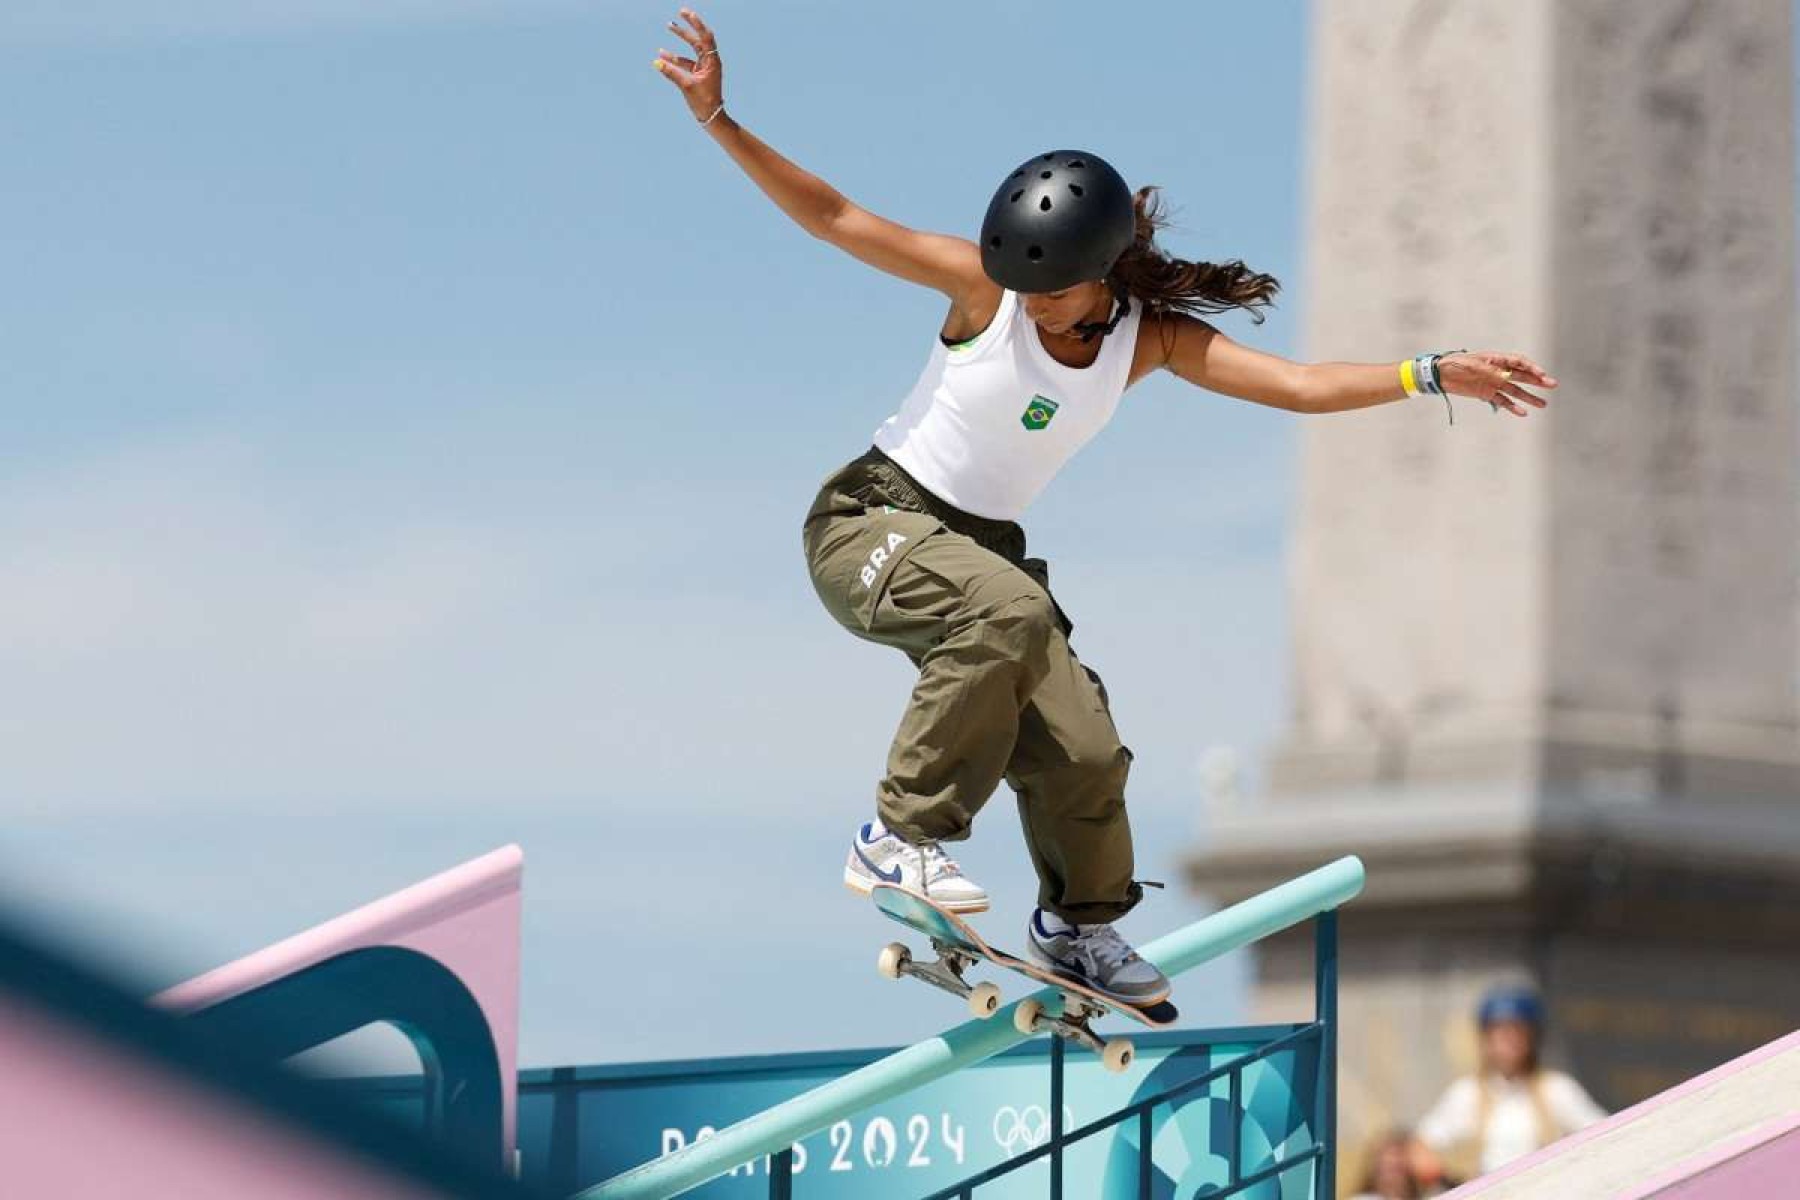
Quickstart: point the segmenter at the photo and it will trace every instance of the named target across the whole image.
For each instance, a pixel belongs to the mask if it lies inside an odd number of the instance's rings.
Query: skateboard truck
[[[1061,1014],[1050,1014],[1037,998],[1026,998],[1016,1005],[1013,1014],[1013,1024],[1020,1033],[1031,1035],[1047,1030],[1065,1039],[1084,1046],[1098,1055],[1104,1068],[1111,1073],[1124,1073],[1135,1059],[1135,1047],[1128,1038],[1101,1038],[1091,1027],[1092,1020],[1107,1013],[1107,1009],[1078,995],[1061,992]]]
[[[910,976],[965,999],[971,1014],[984,1019],[995,1015],[1002,1001],[1001,989],[989,982],[971,985],[963,976],[968,967],[982,959],[949,942],[931,939],[938,958],[929,962],[918,962],[904,943],[890,943],[879,953],[878,972],[890,980]],[[1128,1038],[1102,1038],[1091,1029],[1091,1021],[1109,1010],[1080,996],[1063,991],[1060,1014],[1050,1014],[1040,1000],[1025,998],[1013,1010],[1013,1025],[1021,1034],[1034,1035],[1046,1030],[1095,1052],[1106,1070],[1116,1074],[1128,1069],[1135,1057],[1135,1047]]]
[[[908,975],[966,1000],[969,1011],[976,1017],[985,1019],[994,1015],[1000,1007],[1002,996],[999,987],[989,981],[971,985],[964,977],[965,970],[981,958],[953,944],[933,938],[932,945],[937,954],[936,961],[920,962],[914,960],[910,947],[896,941],[884,947],[878,958],[877,969],[885,978],[898,979]]]

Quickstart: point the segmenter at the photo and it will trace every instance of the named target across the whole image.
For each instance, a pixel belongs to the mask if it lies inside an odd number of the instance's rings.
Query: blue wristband
[[[1421,386],[1432,393],[1444,397],[1449,425],[1454,425],[1454,411],[1450,403],[1450,398],[1442,383],[1439,365],[1442,358],[1451,354],[1466,353],[1465,349],[1433,352],[1419,356],[1416,369],[1421,378]]]

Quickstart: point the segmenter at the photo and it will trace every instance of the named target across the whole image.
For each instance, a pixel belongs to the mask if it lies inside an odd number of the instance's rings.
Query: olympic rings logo
[[[996,1111],[992,1125],[992,1132],[997,1145],[1008,1154],[1015,1154],[1034,1149],[1048,1141],[1051,1132],[1049,1114],[1039,1105],[1030,1105],[1022,1109],[1004,1106]],[[1073,1111],[1065,1104],[1063,1112],[1065,1129],[1073,1125]]]

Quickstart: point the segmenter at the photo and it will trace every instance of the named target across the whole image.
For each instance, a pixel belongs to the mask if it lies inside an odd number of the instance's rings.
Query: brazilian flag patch
[[[1059,407],[1057,402],[1041,395],[1034,395],[1021,417],[1021,422],[1024,428],[1029,431],[1041,430],[1047,427]]]

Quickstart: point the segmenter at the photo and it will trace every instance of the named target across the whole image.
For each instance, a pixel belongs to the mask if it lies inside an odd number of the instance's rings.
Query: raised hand
[[[1438,366],[1439,377],[1445,390],[1458,395],[1469,396],[1486,401],[1497,410],[1502,408],[1520,417],[1527,416],[1527,406],[1543,409],[1548,401],[1520,387],[1521,383],[1552,390],[1558,382],[1533,361],[1521,355],[1495,352],[1462,352],[1444,356]]]
[[[678,13],[692,27],[691,31],[675,21],[669,22],[669,29],[694,49],[695,57],[678,56],[661,49],[652,65],[681,90],[695,119],[707,123],[723,108],[722,61],[719,56],[715,35],[697,13],[684,7]]]

